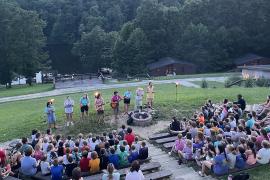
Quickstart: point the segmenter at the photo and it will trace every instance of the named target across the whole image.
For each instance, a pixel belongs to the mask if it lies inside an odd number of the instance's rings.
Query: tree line
[[[29,78],[33,77],[34,72],[40,69],[49,68],[59,73],[96,72],[103,67],[111,67],[120,74],[131,75],[147,72],[146,65],[156,61],[160,58],[169,56],[191,62],[200,67],[198,72],[206,72],[223,71],[234,66],[233,59],[247,53],[251,52],[266,56],[270,56],[270,0],[139,0],[6,0],[0,0],[0,83],[4,84],[9,83],[16,73]]]

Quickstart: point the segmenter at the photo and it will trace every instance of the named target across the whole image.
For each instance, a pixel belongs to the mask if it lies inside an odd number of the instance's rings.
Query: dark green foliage
[[[204,78],[201,83],[201,88],[208,88],[208,84],[206,80]]]
[[[225,88],[228,88],[234,85],[241,86],[242,84],[242,77],[238,76],[232,76],[226,79],[228,80],[225,80],[225,85],[224,83]]]

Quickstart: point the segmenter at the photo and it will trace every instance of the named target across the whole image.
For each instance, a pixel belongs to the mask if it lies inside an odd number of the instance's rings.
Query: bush
[[[206,80],[204,78],[201,83],[201,88],[208,88],[208,84]]]
[[[249,78],[250,79],[246,79],[244,85],[245,88],[250,88],[254,87],[255,83],[255,81],[253,79]]]
[[[255,81],[256,85],[256,86],[261,87],[269,87],[270,80],[269,79],[265,79],[263,76],[262,78],[260,78]]]
[[[241,86],[242,84],[241,79],[242,81],[242,77],[240,76],[232,76],[228,78],[227,77],[227,81],[226,79],[224,84],[225,88],[229,88],[230,87],[232,83],[239,82],[234,85],[236,85]]]

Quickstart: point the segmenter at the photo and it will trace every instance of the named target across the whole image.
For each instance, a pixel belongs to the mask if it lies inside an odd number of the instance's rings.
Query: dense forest
[[[270,0],[264,0],[131,0],[0,0],[0,83],[4,84],[9,83],[14,75],[19,74],[31,79],[35,71],[42,69],[50,69],[59,73],[88,72],[97,72],[100,67],[111,67],[120,74],[127,74],[132,75],[145,72],[147,63],[156,61],[160,58],[170,56],[191,62],[199,66],[201,72],[211,72],[229,69],[233,66],[233,59],[246,53],[251,52],[266,56],[270,56]]]

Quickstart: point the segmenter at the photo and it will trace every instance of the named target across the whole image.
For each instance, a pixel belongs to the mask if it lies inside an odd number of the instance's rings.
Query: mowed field
[[[201,89],[180,87],[178,90],[178,101],[176,102],[176,94],[175,84],[167,84],[165,85],[156,85],[155,88],[156,93],[155,96],[155,107],[160,111],[159,120],[169,119],[173,115],[175,115],[175,110],[178,110],[177,115],[190,117],[194,111],[200,107],[207,99],[211,99],[215,102],[221,102],[225,97],[235,101],[237,94],[241,93],[249,104],[258,103],[264,101],[269,92],[269,88],[242,88],[238,87],[230,88],[217,88]],[[46,121],[46,116],[44,112],[45,105],[48,99],[53,98],[55,99],[55,104],[57,120],[57,124],[63,124],[65,117],[63,106],[64,99],[66,98],[66,95],[44,98],[12,102],[0,104],[0,135],[0,142],[22,137],[30,134],[32,129],[35,128],[43,131],[47,128]],[[70,96],[75,100],[75,111],[74,115],[75,121],[78,121],[80,113],[79,108],[79,100],[82,94],[70,94]],[[90,117],[89,121],[94,121],[95,117],[95,114],[93,106],[94,96],[94,92],[88,92],[91,101],[90,110]],[[107,90],[102,90],[101,92],[106,102],[110,102],[111,95],[115,89],[109,89]],[[109,103],[105,107],[105,114],[110,116],[112,112]],[[100,126],[89,126],[89,132],[94,131]],[[117,89],[121,95],[127,89]],[[134,98],[133,96],[131,107],[132,109],[134,106]],[[134,94],[136,88],[130,88]],[[123,109],[123,105],[121,102],[121,109]]]

